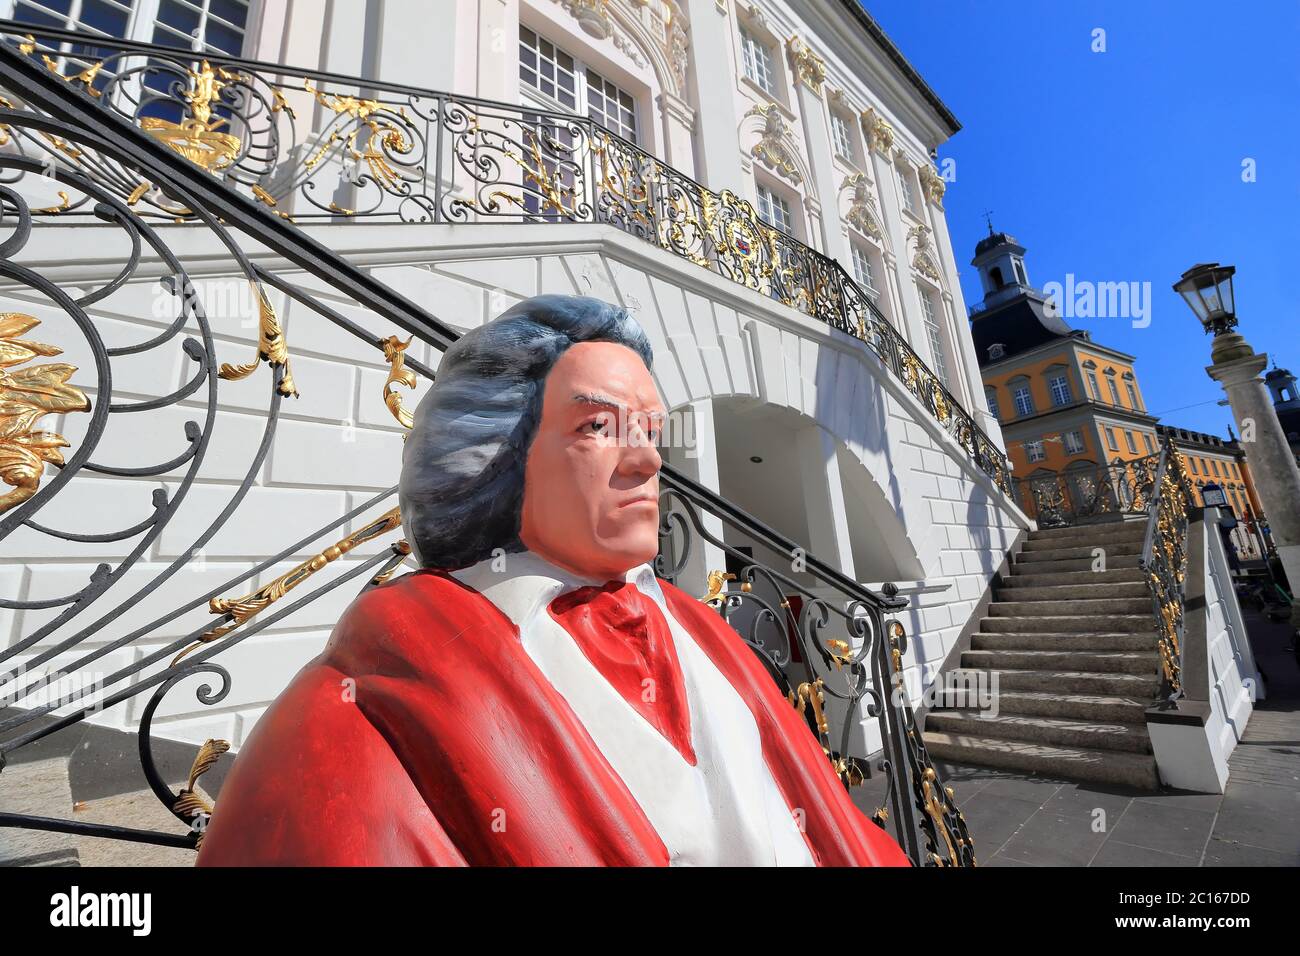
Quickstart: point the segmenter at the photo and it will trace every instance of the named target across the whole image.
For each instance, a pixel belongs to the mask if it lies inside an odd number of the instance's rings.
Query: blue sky
[[[944,202],[968,306],[982,297],[971,257],[975,243],[987,232],[983,213],[992,209],[993,224],[1025,244],[1030,281],[1039,288],[1072,272],[1078,281],[1150,283],[1150,325],[1136,329],[1129,318],[1068,318],[1102,343],[1134,355],[1148,407],[1164,423],[1225,435],[1231,419],[1219,386],[1205,375],[1210,342],[1170,285],[1190,266],[1204,260],[1235,264],[1239,329],[1256,349],[1300,375],[1300,1],[1260,0],[1229,4],[1198,0],[869,0],[864,4],[964,126],[938,153],[957,162]],[[1243,160],[1254,160],[1255,182],[1243,182]],[[1097,28],[1105,30],[1105,52],[1091,51]]]

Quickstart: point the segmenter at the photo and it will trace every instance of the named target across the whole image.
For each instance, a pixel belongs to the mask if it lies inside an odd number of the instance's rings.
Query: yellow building
[[[1027,479],[1097,471],[1097,467],[1159,454],[1156,418],[1148,413],[1134,369],[1134,357],[1094,342],[1086,331],[1072,329],[1058,316],[1045,295],[1030,285],[1024,263],[1024,248],[1006,233],[991,233],[977,245],[973,263],[979,270],[986,297],[971,310],[972,332],[990,411],[998,417],[1016,478]],[[1022,494],[1021,505],[1032,513],[1034,503]]]

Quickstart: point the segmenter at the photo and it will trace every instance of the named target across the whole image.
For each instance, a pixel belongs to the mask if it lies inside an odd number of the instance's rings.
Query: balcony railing
[[[1059,473],[1015,479],[1018,492],[1017,504],[1043,528],[1059,527],[1132,515],[1146,515],[1152,499],[1160,455],[1150,455],[1143,458],[1067,469]]]
[[[862,341],[957,443],[972,462],[1010,496],[1011,470],[1006,457],[840,264],[761,221],[750,203],[729,190],[714,192],[585,117],[312,70],[115,40],[0,21],[0,34],[68,84],[88,92],[100,107],[124,116],[154,138],[281,216],[294,221],[374,219],[427,223],[601,223],[614,226]],[[94,152],[77,155],[47,137],[18,144],[30,154],[51,155],[93,174],[142,216],[189,222],[195,214],[173,195]],[[42,213],[72,216],[94,213],[84,200],[61,199]]]
[[[51,596],[0,595],[0,609],[41,614],[0,652],[0,709],[0,746],[0,773],[8,756],[104,709],[147,698],[139,717],[139,762],[152,790],[183,827],[173,833],[3,811],[0,825],[195,848],[213,812],[196,783],[229,746],[211,739],[200,749],[184,787],[173,791],[153,757],[152,723],[167,695],[191,677],[208,677],[195,691],[201,705],[221,705],[234,683],[221,655],[273,626],[295,626],[300,610],[340,587],[351,591],[381,583],[407,560],[393,487],[318,527],[298,528],[285,518],[282,548],[249,568],[243,562],[219,583],[179,575],[240,514],[276,443],[281,406],[296,390],[290,373],[291,349],[264,289],[269,285],[382,356],[391,369],[382,396],[397,421],[408,424],[389,387],[434,375],[396,336],[382,336],[364,327],[373,315],[444,351],[457,335],[422,308],[320,243],[229,179],[216,178],[172,137],[157,136],[87,92],[100,74],[69,83],[11,45],[0,46],[0,270],[6,283],[60,309],[70,321],[57,327],[83,340],[93,359],[80,368],[40,360],[67,345],[40,334],[36,317],[9,312],[0,323],[0,341],[8,344],[0,391],[0,449],[11,461],[1,478],[15,490],[0,501],[0,545],[35,538],[51,561],[72,550],[83,568],[88,548],[97,563],[74,589]],[[745,632],[744,637],[805,714],[846,787],[879,771],[885,783],[874,817],[919,865],[973,865],[973,845],[955,800],[928,757],[902,683],[907,636],[897,614],[908,605],[891,587],[877,593],[850,579],[732,503],[664,466],[659,574],[676,578],[703,541],[737,561],[733,583],[721,568],[702,581],[680,581]],[[43,249],[32,255],[29,242],[50,218],[92,215],[105,249],[121,249],[120,267],[64,287]],[[252,286],[259,304],[257,353],[214,336],[204,295],[186,269],[191,256],[199,269]],[[168,325],[126,345],[108,346],[101,320],[87,310],[131,282],[138,288],[160,280]],[[184,453],[155,446],[147,428],[127,461],[105,461],[105,435],[125,414],[183,408]],[[97,473],[124,479],[106,513],[111,530],[79,528],[62,492]],[[260,437],[232,436],[228,417],[216,414],[232,381],[261,377]],[[883,749],[874,765],[853,751],[849,725],[864,713],[878,721]],[[133,385],[159,397],[142,399],[115,386],[124,363],[159,376]],[[188,225],[165,230],[139,206],[152,190],[156,208],[170,208]],[[252,263],[245,246],[272,250],[292,266],[282,274]],[[151,564],[149,557],[164,531],[176,535],[175,559]],[[204,479],[222,495],[216,517],[191,491]],[[123,620],[166,585],[165,611]],[[313,556],[253,591],[269,570],[306,553]],[[34,428],[46,414],[64,414],[64,436]],[[206,606],[212,616],[195,628],[173,626],[183,615]],[[177,390],[170,374],[182,356],[194,375]],[[827,712],[833,704],[847,717],[835,735]],[[55,212],[40,203],[52,187],[63,199]],[[753,556],[727,544],[727,537],[752,543]],[[210,243],[190,241],[190,230],[212,237]],[[294,269],[310,277],[312,288],[297,283]],[[793,671],[796,647],[804,670]],[[722,538],[704,529],[729,528]]]
[[[1188,510],[1193,500],[1191,488],[1180,455],[1170,439],[1166,439],[1161,452],[1153,486],[1140,565],[1146,577],[1151,596],[1161,664],[1161,696],[1181,695],[1182,654],[1184,630],[1185,582],[1187,567]]]

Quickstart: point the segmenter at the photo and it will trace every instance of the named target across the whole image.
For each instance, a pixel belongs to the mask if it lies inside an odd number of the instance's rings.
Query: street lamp
[[[1226,507],[1228,503],[1226,495],[1224,491],[1218,484],[1212,482],[1203,486],[1201,490],[1202,503],[1206,507]]]
[[[1213,333],[1211,364],[1205,371],[1223,387],[1242,439],[1242,446],[1263,507],[1274,530],[1278,556],[1294,594],[1300,591],[1300,471],[1261,377],[1268,355],[1256,352],[1238,331],[1232,280],[1236,268],[1210,263],[1197,265],[1186,271],[1172,288],[1183,297],[1207,333]],[[1292,605],[1292,625],[1300,630],[1300,593]]]
[[[1220,334],[1236,327],[1232,278],[1236,267],[1210,263],[1199,264],[1184,272],[1179,282],[1174,284],[1173,289],[1184,298],[1208,333]]]

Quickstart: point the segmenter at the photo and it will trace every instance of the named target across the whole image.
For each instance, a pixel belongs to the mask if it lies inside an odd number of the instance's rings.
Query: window
[[[86,34],[155,43],[166,47],[239,56],[242,52],[249,11],[248,0],[102,0],[17,0],[11,4],[0,2],[0,11],[12,8],[12,19],[32,25],[70,30]],[[92,60],[79,59],[83,69],[107,53],[82,44],[55,43],[62,52],[80,57],[91,56]],[[70,64],[65,61],[58,64],[65,74],[70,70]],[[107,77],[100,73],[96,85],[101,87]],[[165,95],[168,80],[157,89]]]
[[[1000,421],[1001,417],[1000,411],[998,405],[996,390],[992,388],[985,388],[986,401],[990,414],[996,419]]]
[[[1006,348],[1004,344],[1000,343],[996,343],[988,347],[989,360],[1001,360],[1005,355]]]
[[[1045,459],[1044,443],[1041,439],[1036,441],[1028,441],[1024,443],[1027,457],[1030,462],[1038,462]]]
[[[1024,416],[1034,413],[1034,408],[1032,396],[1029,386],[1026,382],[1025,384],[1013,386],[1013,399],[1016,410],[1018,416]]]
[[[898,168],[898,177],[900,185],[900,191],[904,209],[912,213],[916,213],[916,204],[915,195],[911,181],[911,175],[909,170],[905,168]]]
[[[637,143],[637,126],[635,104],[632,96],[589,68],[586,71],[588,112],[592,120],[633,143]]]
[[[1211,460],[1211,464],[1214,476],[1217,477],[1222,477],[1220,471],[1219,464],[1218,460]]]
[[[1067,405],[1072,401],[1072,397],[1068,380],[1065,374],[1060,374],[1049,379],[1049,387],[1052,397],[1054,405],[1059,406]]]
[[[520,78],[523,83],[572,110],[577,109],[577,68],[573,58],[527,28],[520,26]]]
[[[854,156],[849,124],[839,112],[832,112],[830,118],[833,146],[835,152],[838,156],[851,160]]]
[[[1190,468],[1191,474],[1198,474],[1200,473],[1198,469],[1197,460],[1193,458],[1187,457],[1186,460]]]
[[[584,66],[567,53],[525,27],[520,26],[519,72],[521,84],[570,110],[580,112],[579,104],[584,104],[587,115],[596,123],[635,144],[639,134],[635,99],[630,94],[592,69]]]
[[[851,244],[850,249],[856,278],[859,283],[873,300],[878,296],[873,269],[869,253],[857,242]]]
[[[1107,380],[1112,402],[1110,403],[1118,407],[1122,407],[1122,404],[1116,381],[1113,377],[1108,377]]]
[[[758,207],[757,212],[760,219],[767,224],[789,235],[793,235],[791,210],[785,199],[760,183],[757,186]]]
[[[770,48],[758,40],[743,26],[740,31],[743,67],[745,75],[770,96],[776,97],[777,93],[775,72]]]
[[[1136,455],[1138,450],[1134,434],[1131,430],[1126,430],[1124,431],[1127,446],[1130,453]]]
[[[1125,383],[1127,394],[1131,407],[1136,410],[1141,410],[1141,408],[1133,381],[1126,380]]]
[[[1081,431],[1074,430],[1063,434],[1063,443],[1066,453],[1072,455],[1079,454],[1084,451],[1084,441]]]
[[[1019,259],[1014,259],[1014,268],[1019,284],[1024,286],[1028,286],[1027,276],[1024,269],[1023,262]]]
[[[1104,430],[1106,434],[1108,447],[1112,451],[1118,451],[1119,449],[1117,440],[1113,429],[1107,426]]]
[[[1086,377],[1091,398],[1097,400],[1101,400],[1101,393],[1095,372],[1091,370],[1086,370]]]
[[[917,289],[921,305],[922,315],[935,367],[934,370],[944,384],[949,385],[948,372],[942,342],[942,332],[935,311],[932,295],[918,285]]]
[[[1154,442],[1151,433],[1142,433],[1143,440],[1148,454],[1155,454],[1155,449]]]
[[[237,55],[242,52],[245,29],[248,17],[248,3],[244,0],[160,0],[152,41],[160,45]]]

